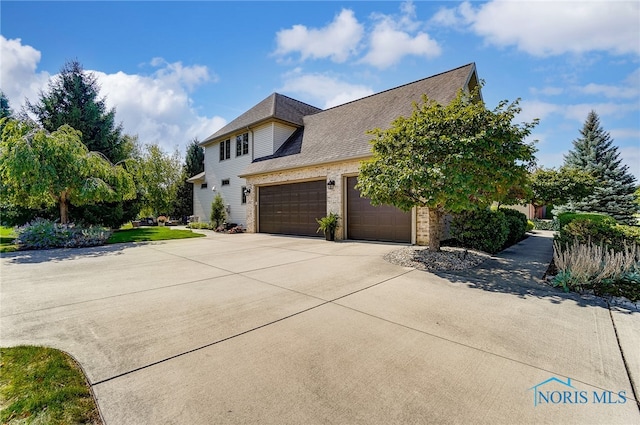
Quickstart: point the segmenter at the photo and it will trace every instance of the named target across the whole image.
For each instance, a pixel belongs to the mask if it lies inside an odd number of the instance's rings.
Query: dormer
[[[311,115],[321,111],[320,109],[278,93],[274,93],[204,140],[200,145],[204,147],[219,144],[218,150],[221,161],[249,154],[252,159],[273,155],[294,132],[303,126],[303,116]]]

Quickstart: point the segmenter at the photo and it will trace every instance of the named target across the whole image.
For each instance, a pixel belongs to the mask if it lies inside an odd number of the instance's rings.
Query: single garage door
[[[347,235],[348,239],[379,241],[411,243],[411,214],[403,211],[395,207],[386,205],[378,206],[372,206],[368,198],[364,198],[360,196],[360,192],[355,188],[357,181],[357,177],[349,177],[347,180]]]
[[[316,219],[326,215],[326,180],[261,187],[259,187],[259,232],[267,233],[322,237],[322,233],[316,233],[318,226]]]

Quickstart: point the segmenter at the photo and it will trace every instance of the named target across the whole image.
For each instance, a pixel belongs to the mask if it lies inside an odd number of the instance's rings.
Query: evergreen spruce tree
[[[587,212],[596,212],[610,215],[618,221],[627,224],[635,224],[634,213],[638,212],[638,206],[634,201],[635,177],[629,173],[627,165],[622,165],[619,156],[618,147],[614,145],[609,133],[602,129],[598,115],[595,111],[591,111],[583,127],[580,131],[581,136],[573,142],[574,148],[565,157],[565,165],[569,167],[583,170],[593,175],[597,182],[593,193],[579,201],[570,203],[568,207],[572,210]]]
[[[99,98],[99,86],[94,75],[85,71],[79,61],[75,60],[65,63],[59,75],[49,82],[48,91],[41,93],[39,101],[35,104],[27,103],[28,110],[34,114],[39,124],[49,132],[55,131],[61,126],[66,124],[81,132],[82,141],[90,151],[100,152],[114,164],[126,158],[127,154],[125,139],[122,134],[122,126],[115,123],[115,109],[107,110],[104,98]]]
[[[194,185],[185,180],[204,171],[204,149],[199,144],[197,138],[190,142],[187,148],[186,155],[181,178],[181,182],[178,189],[172,215],[176,217],[184,217],[193,215],[193,193]]]

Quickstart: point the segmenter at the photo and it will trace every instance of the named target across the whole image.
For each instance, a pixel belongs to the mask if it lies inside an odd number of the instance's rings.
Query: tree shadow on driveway
[[[2,253],[0,256],[4,263],[13,264],[34,264],[48,262],[56,262],[86,258],[91,258],[114,255],[122,255],[123,251],[128,248],[139,247],[149,244],[142,242],[128,243],[113,244],[84,248],[60,248],[41,250],[32,250],[18,251],[7,253]]]

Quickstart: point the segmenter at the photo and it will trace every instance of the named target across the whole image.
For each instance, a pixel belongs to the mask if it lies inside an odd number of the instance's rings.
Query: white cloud
[[[11,108],[17,113],[25,103],[25,99],[35,100],[37,98],[39,91],[45,88],[49,77],[49,73],[36,71],[37,65],[41,58],[41,53],[31,46],[23,45],[21,39],[7,39],[0,34],[0,58],[2,58],[2,65],[0,68],[0,87],[3,91],[9,100]]]
[[[556,104],[534,100],[523,100],[520,104],[521,112],[517,117],[519,121],[531,122],[532,120],[537,118],[543,120],[549,115],[557,113],[562,110],[562,106]]]
[[[562,106],[563,114],[566,118],[575,120],[584,123],[590,111],[595,110],[600,117],[609,116],[621,117],[631,112],[638,111],[640,108],[640,104],[607,102],[605,103],[585,103]]]
[[[130,134],[137,134],[141,143],[158,143],[164,148],[171,151],[177,146],[185,146],[187,142],[196,137],[202,140],[226,124],[224,119],[216,116],[210,117],[200,115],[194,107],[189,93],[198,85],[217,80],[204,65],[185,66],[180,62],[169,63],[160,58],[154,58],[150,64],[157,69],[150,75],[138,75],[121,72],[110,74],[87,70],[96,76],[100,89],[100,96],[105,97],[108,108],[116,107],[116,122],[123,122],[124,132]],[[36,70],[41,54],[31,46],[24,46],[19,39],[7,40],[0,36],[2,62],[1,87],[9,99],[14,110],[18,109],[27,96],[31,102],[37,102],[40,90],[46,91],[49,78],[49,73]]]
[[[346,61],[351,55],[355,54],[365,29],[356,19],[352,10],[344,9],[328,25],[322,28],[308,28],[303,25],[295,25],[291,28],[279,31],[276,36],[277,44],[276,55],[284,56],[296,52],[300,53],[302,60],[322,58],[328,58],[339,63]]]
[[[530,92],[535,95],[556,96],[562,94],[565,90],[565,89],[561,87],[548,86],[540,89],[534,87],[530,88]]]
[[[374,92],[372,88],[366,86],[355,84],[351,84],[330,76],[316,73],[312,74],[304,74],[301,69],[297,69],[284,76],[285,83],[279,91],[295,94],[305,98],[310,98],[309,103],[318,105],[324,108],[329,108],[373,94]]]
[[[586,1],[538,2],[534,1],[520,2],[498,1],[494,0],[474,8],[468,1],[454,9],[442,9],[432,18],[431,23],[449,26],[457,26],[466,25],[474,32],[484,38],[486,42],[498,46],[516,46],[520,50],[536,56],[560,55],[566,53],[583,53],[593,51],[604,51],[615,54],[640,54],[640,44],[638,40],[638,20],[640,16],[640,3],[629,1]]]
[[[382,69],[398,63],[404,56],[411,55],[431,58],[441,55],[441,49],[437,42],[424,32],[416,32],[420,27],[420,22],[416,21],[415,6],[410,2],[406,2],[401,5],[401,16],[376,14],[372,17],[377,21],[369,35],[369,51],[361,61]]]
[[[629,168],[629,172],[636,177],[636,183],[640,182],[640,146],[636,145],[637,146],[623,146],[618,149],[622,163],[623,165],[627,165]]]
[[[117,119],[122,120],[126,133],[138,134],[140,140],[145,143],[158,143],[166,147],[183,144],[197,136],[201,140],[223,126],[226,122],[222,117],[201,117],[193,107],[189,92],[197,85],[211,80],[206,66],[184,66],[180,62],[168,63],[161,59],[156,58],[150,64],[160,67],[150,76],[126,74],[122,72],[107,74],[100,72],[94,72],[101,87],[101,92],[106,98],[108,107],[116,107]]]

